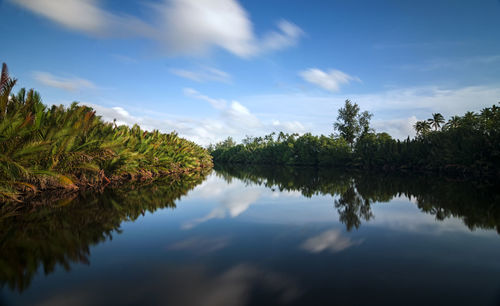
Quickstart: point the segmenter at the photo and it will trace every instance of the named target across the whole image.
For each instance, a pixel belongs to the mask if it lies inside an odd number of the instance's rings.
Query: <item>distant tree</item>
[[[215,145],[215,149],[228,149],[235,146],[236,144],[236,143],[233,139],[233,138],[229,136],[228,138],[223,141],[218,143]]]
[[[429,121],[417,121],[414,126],[415,129],[417,133],[417,135],[424,135],[426,134],[430,131],[431,127],[431,123],[430,125]]]
[[[358,137],[367,133],[371,131],[370,125],[370,121],[372,114],[366,111],[360,113],[360,109],[358,105],[354,103],[347,99],[345,102],[344,107],[339,109],[337,118],[337,122],[334,123],[334,129],[338,131],[340,136],[344,138],[349,144],[352,147],[355,141]]]
[[[452,116],[448,121],[443,127],[445,129],[449,129],[458,128],[460,126],[460,122],[461,120],[460,116]]]
[[[367,111],[365,111],[361,113],[359,117],[359,122],[361,130],[361,135],[365,135],[374,130],[370,127],[370,121],[373,115]]]
[[[436,132],[441,126],[441,124],[445,122],[445,120],[443,116],[439,113],[433,113],[432,116],[433,117],[427,120],[434,129]]]

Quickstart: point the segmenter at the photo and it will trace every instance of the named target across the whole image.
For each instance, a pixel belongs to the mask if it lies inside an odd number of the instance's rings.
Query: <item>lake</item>
[[[148,185],[85,193],[56,201],[36,200],[24,209],[2,208],[0,220],[0,304],[5,305],[367,305],[500,305],[500,189],[498,185],[475,182],[461,182],[433,176],[386,175],[305,168],[245,167],[220,167],[205,175],[193,175],[176,182],[165,180]]]

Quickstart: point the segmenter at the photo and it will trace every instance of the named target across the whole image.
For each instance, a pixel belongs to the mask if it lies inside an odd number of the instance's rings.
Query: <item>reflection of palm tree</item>
[[[435,130],[436,131],[440,128],[441,124],[445,122],[444,117],[439,113],[433,113],[432,116],[432,118],[428,119],[428,121]]]

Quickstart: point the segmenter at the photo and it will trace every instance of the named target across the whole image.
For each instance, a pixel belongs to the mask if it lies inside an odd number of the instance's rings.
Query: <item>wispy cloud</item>
[[[184,88],[183,92],[186,96],[206,101],[213,107],[216,109],[221,110],[225,109],[227,105],[227,102],[223,99],[214,99],[209,97],[205,95],[200,94],[199,92],[194,89],[190,88]]]
[[[468,86],[464,87],[430,86],[397,88],[361,94],[348,93],[342,94],[328,94],[328,95],[304,93],[261,95],[254,95],[240,98],[242,103],[247,104],[252,103],[255,108],[265,108],[269,114],[278,113],[288,120],[293,119],[305,123],[314,121],[314,125],[308,126],[308,131],[317,134],[329,134],[333,132],[332,128],[338,109],[342,107],[347,97],[358,104],[362,110],[367,110],[373,113],[372,125],[376,128],[377,132],[387,132],[394,137],[401,139],[415,135],[412,126],[415,120],[427,119],[433,113],[439,112],[446,118],[455,115],[462,115],[467,111],[478,111],[485,107],[488,107],[500,101],[500,84],[492,84],[488,86]]]
[[[187,96],[209,102],[214,108],[220,111],[219,117],[224,124],[226,137],[231,136],[241,139],[244,135],[257,135],[278,131],[304,133],[306,129],[303,124],[298,121],[281,121],[274,119],[269,122],[263,122],[258,116],[254,114],[246,107],[241,103],[237,101],[232,101],[229,103],[222,99],[214,99],[204,95],[193,89],[189,88],[183,90]]]
[[[183,69],[174,68],[170,69],[171,73],[184,78],[199,82],[215,81],[219,82],[228,83],[231,81],[231,75],[226,72],[212,67],[204,66],[197,70]]]
[[[154,118],[150,116],[139,116],[122,107],[107,107],[92,103],[85,102],[81,103],[93,107],[102,118],[107,121],[112,121],[116,119],[118,124],[132,125],[137,123],[147,130],[157,129],[166,132],[177,131],[179,135],[202,145],[206,145],[220,141],[230,136],[238,140],[242,139],[246,135],[261,135],[270,133],[274,131],[282,131],[290,133],[304,133],[306,130],[305,126],[299,121],[280,121],[275,118],[266,120],[261,119],[262,114],[257,115],[253,113],[244,105],[237,101],[227,101],[223,99],[216,99],[202,94],[191,88],[185,88],[184,93],[187,97],[207,102],[211,105],[216,112],[212,117],[206,117],[202,119],[187,118],[179,116],[156,114]]]
[[[44,85],[57,88],[63,89],[69,91],[74,91],[82,89],[89,89],[96,88],[95,84],[88,80],[82,78],[74,77],[67,78],[63,77],[59,77],[47,72],[33,71],[33,77],[39,82]]]
[[[320,87],[331,92],[336,92],[340,90],[341,85],[349,84],[352,80],[359,81],[361,80],[356,77],[351,76],[339,70],[331,69],[333,70],[325,71],[315,68],[311,68],[300,72],[299,75],[306,81],[310,83]]]
[[[158,42],[167,54],[176,55],[198,55],[207,53],[212,48],[220,48],[241,57],[251,57],[262,53],[285,48],[295,45],[303,34],[302,30],[291,22],[284,20],[278,22],[277,29],[269,32],[260,38],[255,35],[251,21],[245,9],[235,0],[217,0],[209,1],[187,0],[163,0],[158,3],[148,5],[150,14],[145,18],[140,18],[128,15],[119,15],[103,8],[102,1],[98,0],[10,0],[14,3],[39,15],[49,19],[69,29],[100,37],[137,37],[149,39]]]

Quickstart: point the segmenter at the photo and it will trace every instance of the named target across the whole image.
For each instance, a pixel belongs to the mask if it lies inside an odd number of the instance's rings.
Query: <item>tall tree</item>
[[[433,113],[432,116],[433,117],[427,120],[434,129],[436,132],[441,126],[441,124],[445,122],[445,120],[441,113]]]
[[[448,121],[443,127],[445,129],[449,129],[458,128],[460,125],[460,120],[461,120],[460,116],[452,116]]]
[[[6,112],[8,103],[10,98],[10,94],[12,90],[12,89],[15,85],[17,80],[15,79],[10,78],[8,71],[7,65],[3,62],[0,78],[0,119],[1,117],[2,119]]]
[[[360,107],[348,99],[345,102],[344,107],[339,109],[337,118],[337,122],[334,123],[334,129],[338,131],[339,135],[347,141],[352,148],[356,139],[372,131],[370,127],[370,121],[373,115],[367,111],[360,113]]]
[[[352,103],[348,98],[345,102],[344,107],[339,109],[337,118],[337,122],[334,123],[334,129],[338,130],[340,136],[342,137],[352,146],[356,137],[360,131],[360,126],[357,118],[360,110],[359,106],[355,103]]]
[[[368,134],[368,133],[373,131],[373,130],[370,126],[370,121],[373,115],[367,111],[363,111],[359,116],[359,121],[361,132],[361,136]]]
[[[431,127],[431,123],[430,125],[429,121],[417,121],[414,126],[414,127],[416,131],[418,133],[416,134],[421,136],[426,134],[430,131]]]

